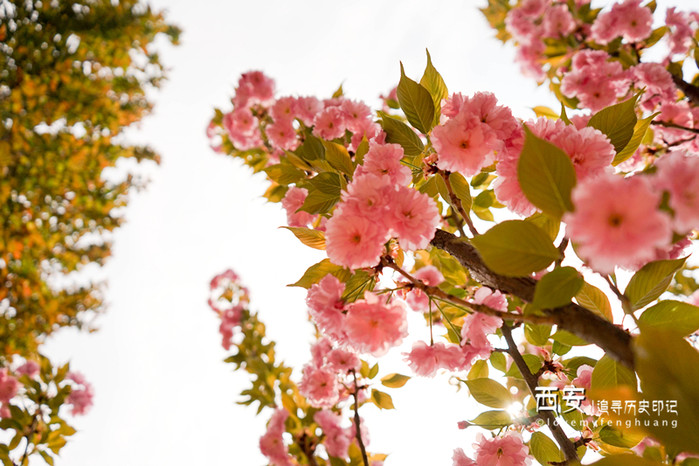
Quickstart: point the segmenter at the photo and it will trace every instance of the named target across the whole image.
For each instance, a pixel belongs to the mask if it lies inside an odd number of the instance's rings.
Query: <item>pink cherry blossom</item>
[[[297,138],[296,131],[293,126],[292,121],[288,120],[278,120],[266,127],[265,131],[271,145],[276,148],[290,151],[296,149],[300,144],[300,142]]]
[[[367,105],[362,102],[347,99],[343,101],[340,108],[344,115],[344,121],[346,126],[351,132],[355,132],[363,130],[367,121],[371,122],[372,112],[371,110]]]
[[[656,164],[658,168],[655,177],[655,184],[661,189],[670,193],[669,204],[674,211],[673,226],[675,230],[681,233],[685,233],[699,227],[699,156],[681,151],[674,151],[658,160]]]
[[[442,221],[434,200],[429,196],[414,189],[401,186],[394,194],[391,206],[389,222],[394,235],[398,237],[401,247],[408,250],[425,249],[434,236],[436,230]]]
[[[581,388],[590,389],[591,385],[591,378],[593,367],[586,364],[580,365],[577,370],[577,377],[571,383],[576,387]]]
[[[39,364],[35,361],[29,360],[15,370],[15,374],[20,376],[22,375],[26,375],[31,378],[35,377],[39,374],[40,370]]]
[[[73,381],[72,390],[66,399],[66,403],[73,406],[72,407],[71,415],[84,415],[93,404],[93,390],[91,384],[88,383],[82,374],[75,372],[70,372],[66,375],[66,379]]]
[[[635,81],[635,88],[644,88],[647,90],[641,96],[640,103],[642,108],[647,111],[653,111],[658,106],[665,103],[672,103],[675,99],[676,89],[670,73],[660,63],[641,63],[631,68],[631,72]]]
[[[326,251],[331,261],[335,264],[353,269],[376,266],[379,262],[380,257],[384,249],[384,244],[387,239],[385,230],[372,219],[356,214],[358,210],[350,207],[343,209],[341,205],[336,210],[332,218],[327,222],[326,231]]]
[[[441,342],[437,342],[431,345],[421,341],[417,341],[413,345],[410,353],[403,353],[407,362],[415,374],[424,377],[433,377],[436,373],[438,369],[446,369],[450,371],[454,371],[461,370],[470,365],[470,361],[466,361],[463,353],[458,345]]]
[[[309,96],[311,97],[300,97],[296,99],[293,108],[293,112],[306,126],[311,126],[317,114],[323,110],[323,103],[315,97]]]
[[[262,140],[258,128],[258,120],[247,107],[241,107],[223,116],[223,125],[227,132],[231,141],[238,150],[246,150],[254,148],[262,144]]]
[[[287,211],[287,222],[290,227],[306,227],[315,220],[315,216],[307,212],[298,210],[303,205],[308,194],[308,191],[304,188],[290,187],[281,202],[282,206]]]
[[[289,455],[288,448],[285,444],[282,435],[285,430],[285,422],[290,414],[284,409],[279,408],[274,412],[268,424],[266,433],[260,438],[259,447],[263,455],[267,457],[272,465],[279,466],[292,466],[294,463]]]
[[[362,353],[368,353],[378,357],[386,353],[390,347],[399,345],[407,334],[407,326],[406,313],[403,303],[395,299],[386,304],[386,297],[376,295],[370,292],[366,292],[363,299],[352,303],[349,307],[345,322],[349,346]]]
[[[311,363],[303,367],[302,378],[298,386],[301,394],[306,397],[311,405],[315,407],[330,407],[335,405],[339,400],[339,386],[335,372],[329,368],[325,367],[317,367]]]
[[[353,439],[353,433],[351,429],[341,427],[342,420],[340,416],[327,409],[316,412],[313,419],[321,428],[325,435],[323,442],[328,453],[331,456],[344,459],[347,457],[347,451],[349,446]]]
[[[224,310],[220,313],[221,321],[219,328],[219,331],[222,337],[222,345],[224,349],[229,350],[232,344],[232,340],[235,328],[239,326],[241,321],[243,308],[239,305],[232,308]]]
[[[649,8],[640,6],[641,0],[625,0],[613,5],[610,11],[601,13],[594,22],[591,29],[591,37],[600,44],[607,44],[617,37],[622,36],[626,41],[631,43],[638,42],[648,37],[652,31],[652,14]]]
[[[673,54],[686,54],[693,44],[694,32],[691,26],[691,19],[690,15],[684,12],[677,11],[675,7],[669,7],[666,12],[666,18],[665,22],[669,29],[666,35],[670,46],[670,52]]]
[[[276,123],[284,122],[291,123],[295,117],[297,107],[296,106],[297,99],[293,97],[287,96],[278,99],[270,109],[270,114]]]
[[[311,352],[313,364],[319,367],[325,365],[327,361],[327,356],[332,349],[333,348],[332,343],[329,339],[325,337],[320,337],[315,343],[311,345]]]
[[[413,276],[424,283],[429,286],[439,286],[444,281],[444,277],[438,269],[432,265],[428,265],[419,269]],[[421,312],[428,310],[429,299],[423,291],[417,288],[413,288],[407,295],[406,300],[408,304],[413,310]]]
[[[402,186],[407,185],[412,181],[412,174],[410,169],[406,166],[401,164],[401,160],[404,156],[403,148],[397,144],[383,144],[371,143],[369,151],[365,154],[363,164],[357,167],[356,175],[360,175],[364,173],[371,173],[378,176],[385,176],[389,178],[392,185],[398,185]]]
[[[567,223],[567,234],[576,244],[576,250],[592,269],[602,273],[612,273],[615,266],[630,268],[639,263],[653,259],[656,248],[669,244],[671,238],[670,219],[666,214],[657,209],[661,198],[652,191],[647,180],[639,176],[624,179],[613,174],[604,174],[583,182],[574,189],[572,197],[575,211],[565,215],[563,220]]]
[[[340,347],[331,350],[327,355],[327,362],[329,367],[337,373],[345,374],[352,370],[358,371],[361,366],[361,361],[355,352],[349,349]]]
[[[313,134],[318,137],[323,139],[330,140],[342,137],[344,135],[346,127],[345,120],[345,115],[340,108],[336,106],[327,107],[315,116]]]
[[[238,85],[235,90],[236,94],[233,100],[234,104],[237,108],[245,107],[249,107],[255,104],[267,105],[271,103],[274,98],[275,84],[273,80],[265,75],[260,71],[251,71],[242,74],[238,82]]]
[[[548,8],[545,15],[542,23],[545,36],[555,38],[564,37],[571,33],[576,27],[575,21],[567,6],[565,5],[556,5]]]
[[[0,404],[4,403],[8,403],[16,394],[21,384],[17,380],[16,378],[10,375],[7,368],[2,368],[0,371]]]
[[[479,466],[522,466],[531,464],[531,460],[528,456],[528,448],[523,442],[520,434],[515,432],[510,431],[502,437],[497,437],[490,439],[485,438],[483,434],[479,434],[478,442],[473,446],[477,448],[475,462]]]
[[[465,452],[460,448],[455,449],[452,458],[452,462],[453,460],[452,466],[476,466],[475,462],[466,456]]]
[[[310,310],[311,317],[322,332],[337,341],[342,341],[344,338],[344,313],[345,307],[342,295],[345,289],[345,285],[332,275],[328,274],[316,284],[312,285],[307,294],[306,302]]]

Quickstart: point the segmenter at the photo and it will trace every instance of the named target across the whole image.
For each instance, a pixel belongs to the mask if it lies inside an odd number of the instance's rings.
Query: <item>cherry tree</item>
[[[243,401],[271,418],[259,446],[272,465],[379,465],[387,455],[370,451],[368,428],[359,412],[369,402],[385,410],[394,408],[389,391],[401,389],[414,376],[431,377],[440,372],[449,372],[485,410],[457,427],[481,430],[476,445],[454,445],[453,465],[579,464],[604,456],[597,465],[695,464],[699,448],[698,354],[694,335],[699,328],[698,286],[688,261],[699,224],[699,108],[699,82],[692,75],[697,49],[699,14],[671,9],[657,13],[654,1],[626,0],[598,10],[584,0],[491,0],[483,12],[501,40],[514,43],[524,73],[551,87],[562,108],[535,107],[537,118],[520,120],[490,92],[451,93],[427,53],[427,66],[419,81],[406,76],[401,64],[398,86],[382,97],[383,107],[377,110],[344,96],[341,87],[331,98],[276,96],[274,81],[258,70],[241,75],[229,110],[217,110],[208,130],[213,150],[242,159],[255,173],[264,172],[270,185],[263,196],[287,210],[287,228],[304,246],[326,251],[327,258],[309,268],[293,286],[306,288],[309,317],[318,332],[309,363],[297,371],[281,363],[240,278],[231,269],[213,278],[209,306],[220,315],[222,344],[232,354],[226,361],[252,375],[252,385],[242,393]],[[421,313],[430,336],[403,354],[413,374],[381,373],[379,359],[408,336],[407,314]],[[601,358],[585,349],[589,344],[600,348]],[[666,23],[653,29],[654,17]],[[523,407],[516,416],[511,406]]]

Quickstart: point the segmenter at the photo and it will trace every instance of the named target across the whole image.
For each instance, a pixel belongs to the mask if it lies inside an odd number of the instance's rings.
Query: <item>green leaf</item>
[[[529,370],[532,374],[536,374],[542,366],[542,361],[540,357],[532,354],[524,354],[522,356]],[[513,363],[505,374],[507,377],[523,378],[521,372],[516,365]]]
[[[477,416],[477,417],[469,422],[476,425],[477,425],[485,429],[493,430],[508,426],[512,424],[511,416],[505,411],[486,411]]]
[[[686,258],[679,259],[654,261],[647,264],[634,274],[626,288],[624,294],[628,299],[632,310],[641,309],[658,298],[668,287],[675,273],[684,265]]]
[[[572,267],[559,267],[543,276],[537,283],[532,304],[541,309],[554,309],[565,305],[571,302],[572,298],[580,291],[584,284],[584,280],[577,270]]]
[[[585,282],[579,292],[575,296],[577,303],[581,306],[605,318],[610,321],[613,321],[612,309],[608,298],[604,292],[598,288]]]
[[[289,230],[305,245],[315,249],[325,250],[325,237],[323,232],[321,231],[300,227],[289,227],[283,226],[282,228]]]
[[[496,273],[508,276],[525,276],[544,269],[561,256],[559,252],[545,232],[532,223],[520,220],[508,220],[494,226],[484,234],[474,237],[471,241],[478,251],[487,266]]]
[[[410,378],[411,377],[396,373],[392,373],[381,378],[381,383],[385,386],[391,388],[399,388],[405,385]]]
[[[495,351],[490,356],[489,360],[492,366],[497,370],[502,372],[506,372],[507,368],[507,363],[505,355],[503,353]]]
[[[334,264],[329,259],[325,259],[320,262],[309,267],[304,274],[302,278],[295,283],[287,286],[295,286],[309,289],[314,284],[318,282],[329,273],[337,277],[341,281],[346,281],[351,275],[348,270]]]
[[[672,300],[664,300],[644,311],[639,318],[639,324],[642,324],[644,328],[649,327],[676,332],[684,336],[690,335],[699,329],[699,307],[684,302]]]
[[[370,146],[366,136],[363,136],[361,141],[355,153],[355,162],[359,165],[363,164],[363,160],[364,156],[368,151]]]
[[[426,68],[422,77],[420,83],[431,95],[435,110],[434,125],[438,124],[440,115],[441,101],[448,97],[448,89],[442,77],[432,64],[431,57],[428,50],[426,50],[427,58],[427,63]]]
[[[343,85],[341,84],[336,91],[332,94],[332,98],[338,98],[344,96]]]
[[[587,126],[598,129],[608,137],[614,147],[617,154],[625,148],[633,136],[637,118],[635,111],[635,105],[641,94],[640,92],[626,101],[604,108],[592,116],[589,121]]]
[[[583,339],[569,332],[564,330],[558,329],[551,338],[556,341],[562,344],[569,346],[585,346],[591,344]]]
[[[606,425],[599,432],[599,436],[602,441],[610,445],[622,448],[630,448],[638,444],[643,437],[639,438],[635,435],[630,434],[617,429],[612,426]]]
[[[391,396],[385,393],[375,389],[372,389],[371,394],[371,400],[375,405],[381,409],[395,409]]]
[[[532,108],[532,109],[537,117],[546,117],[555,120],[559,119],[559,115],[554,111],[550,108],[545,106],[536,106]]]
[[[517,172],[518,179],[523,192],[529,201],[544,212],[559,220],[566,211],[572,211],[571,191],[576,184],[576,176],[573,164],[568,156],[558,147],[536,136],[525,126],[525,143],[518,163]]]
[[[401,121],[383,112],[378,112],[380,119],[380,124],[386,134],[386,142],[399,144],[403,149],[406,156],[419,156],[424,150],[424,145],[418,134],[410,127]]]
[[[347,175],[351,178],[354,172],[354,166],[347,150],[344,146],[328,141],[321,141],[325,149],[325,158],[332,167],[341,172]]]
[[[615,166],[627,160],[634,154],[642,142],[654,117],[660,113],[657,112],[644,119],[638,120],[634,127],[633,134],[627,145],[619,152],[615,156],[611,164]]]
[[[321,160],[325,158],[325,147],[322,140],[310,134],[307,135],[305,140],[294,152],[298,157],[307,162],[311,162],[317,160]]]
[[[409,123],[424,134],[428,134],[433,126],[435,114],[435,107],[431,96],[428,90],[424,87],[406,76],[401,62],[401,77],[397,89],[397,96],[401,107],[404,112]]]
[[[560,221],[553,219],[549,216],[540,212],[538,212],[528,217],[524,220],[532,223],[540,228],[545,231],[551,240],[553,241],[557,238],[560,227]]]
[[[605,355],[597,363],[594,367],[591,377],[591,389],[596,390],[603,390],[617,387],[620,385],[626,385],[636,392],[637,384],[636,377],[632,371],[625,366]]]
[[[615,455],[608,456],[590,465],[599,466],[659,466],[663,463],[659,463],[631,454],[621,454]]]
[[[544,346],[547,344],[551,331],[552,327],[549,325],[540,325],[527,323],[524,330],[525,336],[528,342],[534,345],[539,346]]]
[[[279,164],[272,165],[264,169],[269,178],[281,185],[287,185],[295,183],[304,178],[305,178],[305,173],[289,162],[287,158],[282,158]]]
[[[529,445],[529,451],[539,463],[546,465],[552,462],[561,462],[565,460],[565,457],[558,447],[555,442],[542,432],[534,432],[531,437]]]
[[[337,173],[324,172],[305,182],[302,186],[308,190],[308,194],[303,204],[299,210],[302,210],[312,214],[326,213],[330,211],[340,199],[342,186],[341,178]]]
[[[378,374],[379,370],[379,365],[377,361],[371,368],[368,373],[367,378],[372,379]]]
[[[481,359],[477,359],[473,364],[467,376],[467,380],[472,380],[476,379],[487,378],[489,374],[489,371],[487,361]]]
[[[498,408],[507,408],[512,402],[512,396],[506,388],[494,380],[487,378],[478,378],[480,379],[469,380],[465,381],[473,398],[480,403],[489,407]]]
[[[699,353],[677,333],[641,327],[641,334],[635,339],[634,350],[636,370],[641,381],[642,397],[647,400],[677,400],[677,415],[666,413],[668,417],[659,415],[656,417],[672,421],[677,420],[677,427],[673,429],[671,421],[664,428],[661,421],[658,426],[652,425],[645,428],[667,448],[678,451],[699,453],[699,430],[695,428],[699,423]]]
[[[462,206],[467,212],[471,207],[473,201],[470,192],[468,181],[460,173],[454,172],[449,175],[449,180],[452,188],[457,197],[461,200]]]

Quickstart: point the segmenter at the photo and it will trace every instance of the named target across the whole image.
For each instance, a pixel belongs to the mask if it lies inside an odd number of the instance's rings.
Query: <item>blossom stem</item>
[[[461,200],[455,193],[451,184],[448,173],[442,170],[439,170],[439,174],[443,179],[447,188],[450,198],[450,202],[457,210],[463,219],[466,223],[471,233],[475,236],[479,235],[470,217],[463,207]]]
[[[651,124],[664,127],[682,130],[685,131],[699,134],[699,128],[690,128],[676,124],[671,122],[657,121],[652,121]]]
[[[361,433],[360,422],[360,418],[358,412],[359,407],[358,402],[358,387],[356,374],[354,370],[351,371],[353,378],[354,389],[352,393],[353,398],[354,402],[354,414],[355,434],[361,453],[364,466],[369,466],[369,463],[367,455],[365,446],[362,439]]]
[[[508,354],[512,357],[515,364],[522,375],[529,389],[532,396],[536,396],[536,389],[538,382],[538,377],[531,372],[524,359],[518,349],[512,335],[512,329],[507,323],[503,323],[501,330],[508,346]],[[574,443],[570,441],[560,425],[556,422],[554,414],[550,411],[540,411],[539,413],[546,422],[553,435],[564,454],[565,458],[564,464],[573,463],[579,461]]]
[[[485,305],[481,304],[472,303],[458,297],[445,292],[438,287],[426,285],[425,283],[413,277],[397,265],[390,256],[383,256],[381,262],[383,266],[393,269],[409,280],[415,288],[422,290],[426,294],[435,298],[466,309],[472,312],[478,312],[487,315],[498,317],[505,320],[527,322],[537,324],[543,324],[550,325],[555,323],[551,316],[537,315],[525,315],[496,310]]]

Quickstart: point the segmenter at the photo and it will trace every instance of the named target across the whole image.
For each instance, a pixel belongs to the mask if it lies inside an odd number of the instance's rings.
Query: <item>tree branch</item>
[[[511,329],[507,323],[504,323],[501,328],[502,333],[508,345],[508,352],[522,375],[529,389],[532,396],[536,397],[536,388],[538,384],[538,377],[532,374],[517,347],[512,336]],[[575,445],[567,436],[551,411],[540,411],[539,413],[546,422],[553,435],[564,454],[566,462],[577,462],[578,458]]]
[[[699,87],[693,85],[684,81],[682,77],[674,75],[672,75],[673,81],[677,88],[681,90],[694,105],[699,105]]]
[[[699,129],[695,128],[690,128],[673,123],[669,122],[659,121],[652,121],[651,124],[654,125],[681,130],[697,134],[699,134]],[[687,140],[691,142],[691,139]]]
[[[550,320],[560,328],[570,332],[603,349],[611,357],[630,368],[634,368],[634,359],[631,347],[631,337],[627,332],[589,310],[571,302],[565,306],[550,310],[544,310]],[[530,277],[506,277],[495,273],[487,267],[474,247],[450,233],[438,229],[431,244],[455,257],[462,265],[470,271],[472,277],[483,285],[517,297],[527,302],[532,302],[537,281]]]
[[[369,462],[365,446],[362,439],[361,433],[360,422],[360,418],[358,412],[358,389],[356,373],[352,370],[354,389],[352,393],[353,398],[354,402],[354,414],[355,434],[361,453],[364,466],[369,466]]]

